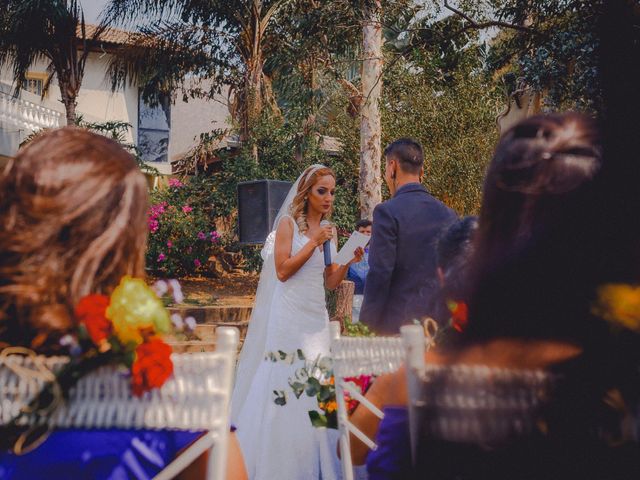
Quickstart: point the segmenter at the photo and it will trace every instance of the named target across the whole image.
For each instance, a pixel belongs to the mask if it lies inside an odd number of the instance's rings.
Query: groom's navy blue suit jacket
[[[424,186],[416,182],[400,187],[393,198],[376,206],[373,215],[373,225],[369,253],[369,272],[367,276],[360,320],[378,334],[397,334],[401,325],[428,314],[428,301],[438,287],[436,275],[436,242],[443,229],[456,219],[456,214],[442,203],[430,195]]]

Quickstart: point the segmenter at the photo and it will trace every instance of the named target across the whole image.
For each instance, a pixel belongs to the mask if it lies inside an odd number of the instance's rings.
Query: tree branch
[[[465,13],[449,4],[448,0],[444,0],[444,7],[465,20],[471,24],[469,28],[484,29],[494,27],[501,27],[516,30],[524,33],[539,34],[536,30],[525,26],[494,20],[482,22],[478,22]]]

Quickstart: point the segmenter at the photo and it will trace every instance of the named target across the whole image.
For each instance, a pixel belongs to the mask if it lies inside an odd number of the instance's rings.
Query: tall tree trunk
[[[381,149],[381,127],[380,102],[382,86],[382,72],[383,62],[382,53],[381,4],[380,0],[376,0],[373,4],[365,8],[364,14],[365,18],[363,26],[363,52],[364,56],[362,72],[362,82],[363,102],[361,110],[361,140],[359,185],[360,199],[360,213],[362,218],[371,218],[376,205],[381,202],[381,175],[380,171]]]
[[[67,65],[57,67],[56,74],[61,95],[61,101],[65,107],[66,119],[66,125],[71,126],[76,125],[77,120],[76,115],[77,97],[82,83],[83,73],[83,68],[79,69],[74,59],[65,63]]]
[[[77,95],[72,95],[65,91],[66,89],[61,85],[62,98],[62,102],[65,108],[66,116],[66,125],[71,126],[76,125],[76,101]]]
[[[247,91],[248,94],[246,135],[249,136],[251,131],[254,127],[262,112],[262,99],[263,95],[262,88],[263,63],[262,52],[262,37],[263,33],[261,28],[262,10],[262,2],[255,1],[253,7],[253,33],[251,53],[251,58],[248,64],[249,69]],[[258,163],[258,149],[255,143],[252,148],[252,155],[255,162]]]
[[[256,125],[262,111],[262,64],[261,59],[258,59],[258,64],[253,70],[250,76],[248,89],[249,93],[248,97],[247,128],[247,137],[249,137],[251,131]],[[255,143],[252,147],[252,156],[255,163],[257,164],[259,160],[258,147]]]

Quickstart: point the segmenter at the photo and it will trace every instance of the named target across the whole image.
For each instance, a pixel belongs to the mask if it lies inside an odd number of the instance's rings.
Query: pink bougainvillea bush
[[[147,253],[147,268],[155,272],[161,272],[172,276],[199,273],[205,265],[209,257],[218,246],[220,238],[212,218],[213,213],[207,204],[206,198],[202,196],[202,188],[194,182],[170,179],[167,188],[158,189],[152,192],[150,206],[147,219],[149,231],[149,239]]]

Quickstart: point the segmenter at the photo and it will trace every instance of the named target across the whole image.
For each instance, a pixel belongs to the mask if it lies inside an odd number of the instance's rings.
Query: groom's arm
[[[384,324],[385,320],[384,315],[385,307],[387,303],[396,259],[397,237],[397,223],[388,210],[388,206],[380,203],[375,209],[373,215],[373,225],[369,253],[369,272],[366,279],[363,304],[360,315],[360,321],[371,327],[374,331],[384,332],[386,329]]]

